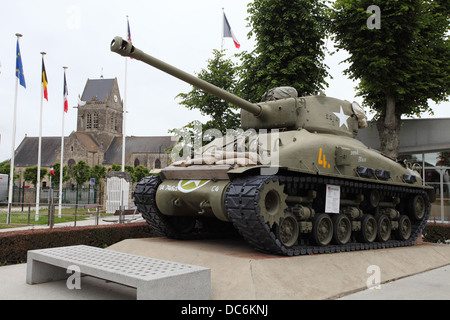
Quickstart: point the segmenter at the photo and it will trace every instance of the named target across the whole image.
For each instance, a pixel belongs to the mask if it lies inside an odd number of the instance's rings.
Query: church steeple
[[[88,79],[81,99],[82,103],[78,105],[78,111],[77,132],[90,134],[96,141],[106,149],[114,138],[122,135],[123,104],[120,95],[117,78],[113,79]]]

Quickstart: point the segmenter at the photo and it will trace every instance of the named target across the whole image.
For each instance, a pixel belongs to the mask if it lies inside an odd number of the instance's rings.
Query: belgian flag
[[[47,89],[48,81],[46,72],[45,67],[44,60],[42,57],[42,81],[44,96],[44,97],[48,102],[48,93]]]

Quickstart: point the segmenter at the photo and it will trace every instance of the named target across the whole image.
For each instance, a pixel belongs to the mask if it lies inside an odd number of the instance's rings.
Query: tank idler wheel
[[[331,241],[333,237],[333,224],[332,220],[328,214],[323,213],[315,216],[313,223],[313,237],[317,245],[324,246],[328,245]]]
[[[352,229],[352,225],[350,220],[346,215],[342,214],[337,214],[339,215],[334,215],[332,220],[333,222],[333,238],[336,244],[343,245],[349,242],[349,241],[351,237]]]
[[[284,246],[289,248],[296,244],[299,234],[299,225],[295,216],[291,213],[287,213],[284,218],[281,219],[280,223],[276,227],[276,235],[279,240]]]
[[[372,215],[368,214],[364,214],[362,219],[361,222],[361,229],[360,234],[361,242],[367,243],[371,243],[376,239],[377,235],[377,223],[375,219]]]
[[[401,215],[398,222],[399,224],[397,231],[397,236],[401,239],[399,240],[405,241],[409,239],[411,235],[412,231],[412,226],[411,221],[408,216],[404,215]]]
[[[383,242],[384,242],[388,241],[391,235],[392,226],[389,217],[385,215],[381,215],[376,218],[377,224],[377,240]]]
[[[426,210],[426,206],[425,201],[422,195],[416,195],[410,203],[410,208],[412,216],[413,219],[417,221],[421,220],[425,216]]]

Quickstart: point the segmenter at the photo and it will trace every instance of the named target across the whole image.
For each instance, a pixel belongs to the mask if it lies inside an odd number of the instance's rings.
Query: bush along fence
[[[423,232],[424,240],[424,241],[428,242],[439,243],[449,243],[450,237],[450,224],[443,224],[433,223],[429,222],[426,226]]]
[[[51,229],[40,229],[21,231],[13,231],[0,233],[0,265],[4,265],[22,263],[26,262],[28,250],[32,250],[75,245],[88,245],[103,248],[126,239],[139,238],[147,238],[156,236],[156,233],[149,227],[147,223],[133,223],[129,224],[119,224],[103,226],[71,227],[67,227]]]

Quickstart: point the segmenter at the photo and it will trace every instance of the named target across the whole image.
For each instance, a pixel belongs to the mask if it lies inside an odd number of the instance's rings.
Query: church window
[[[114,114],[112,114],[110,120],[110,129],[113,130],[114,130],[114,126],[115,120]]]
[[[156,159],[155,162],[154,168],[157,169],[161,169],[161,163],[160,159]]]
[[[140,162],[138,158],[136,158],[134,162],[134,167],[136,167],[140,165]]]
[[[94,113],[93,118],[93,125],[94,129],[98,129],[99,127],[99,120],[98,113]]]
[[[92,117],[90,113],[87,113],[86,120],[86,129],[91,129],[92,127]]]

